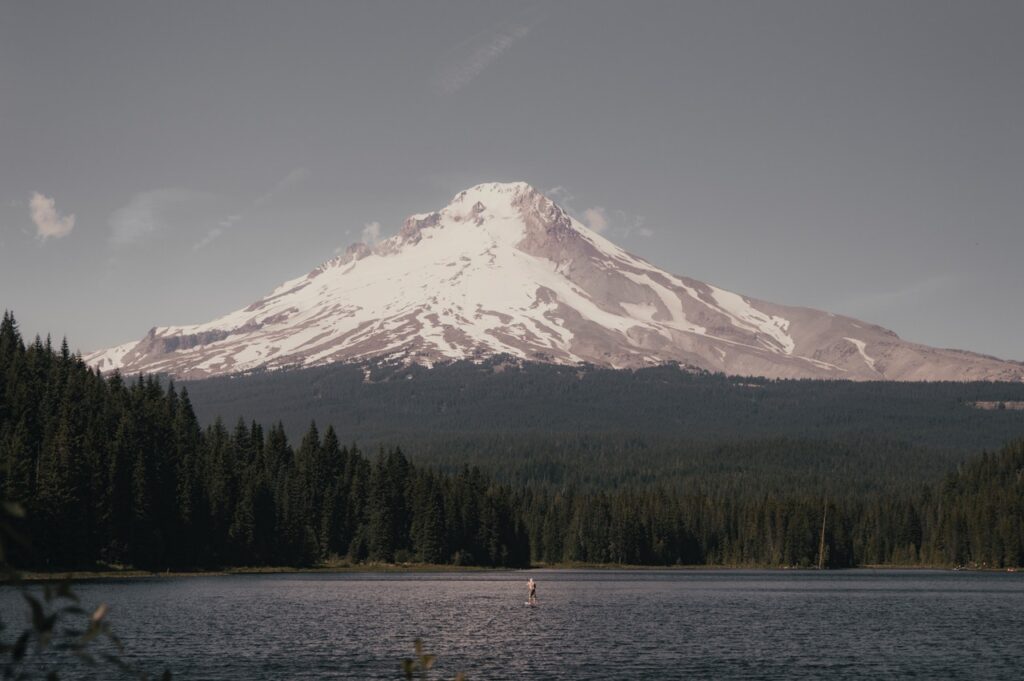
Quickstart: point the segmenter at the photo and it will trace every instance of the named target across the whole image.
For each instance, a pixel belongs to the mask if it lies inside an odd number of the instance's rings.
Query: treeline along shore
[[[743,490],[712,474],[688,486],[649,483],[603,489],[507,484],[472,466],[446,472],[413,463],[398,447],[367,454],[344,442],[332,428],[312,425],[297,444],[290,442],[282,426],[240,421],[230,428],[219,421],[201,428],[186,391],[152,377],[100,376],[63,345],[58,349],[38,338],[26,345],[11,314],[5,313],[0,329],[0,489],[5,500],[19,502],[28,510],[23,529],[32,538],[34,552],[17,557],[19,565],[38,570],[92,569],[107,566],[184,570],[247,566],[311,566],[338,558],[352,563],[391,562],[518,567],[541,563],[664,565],[803,566],[850,567],[867,564],[1014,567],[1024,564],[1024,440],[1007,444],[998,452],[978,455],[935,482],[908,480],[883,494],[836,496],[796,477],[783,491]]]

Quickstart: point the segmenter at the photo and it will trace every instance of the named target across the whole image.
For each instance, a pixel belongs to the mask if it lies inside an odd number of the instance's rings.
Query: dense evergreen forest
[[[866,440],[870,450],[882,439],[939,451],[976,452],[1024,435],[1024,410],[975,409],[974,402],[1024,401],[1024,383],[939,383],[773,380],[692,372],[671,364],[627,371],[533,363],[498,356],[478,363],[463,361],[428,368],[389,363],[343,364],[215,378],[186,383],[201,422],[208,425],[218,416],[232,423],[237,417],[265,422],[282,421],[290,437],[299,438],[312,420],[327,423],[363,443],[438,436],[467,438],[500,434],[617,435],[653,441],[715,442],[770,438],[857,443]]]
[[[311,419],[329,424],[369,448],[401,446],[412,461],[450,473],[477,464],[501,482],[533,488],[600,490],[655,483],[683,491],[701,485],[730,486],[739,493],[791,493],[811,490],[831,496],[898,492],[917,482],[935,482],[969,457],[1024,435],[1024,410],[977,409],[973,404],[1024,401],[1024,383],[918,383],[776,380],[695,373],[668,365],[632,371],[536,364],[502,357],[426,368],[383,363],[326,366],[186,382],[201,424],[209,424],[219,417],[282,423],[290,438],[300,439]]]
[[[119,375],[103,378],[69,353],[66,342],[58,351],[38,339],[26,348],[9,313],[0,325],[0,481],[4,499],[21,502],[27,509],[36,555],[21,562],[52,569],[109,564],[163,569],[241,565],[307,565],[343,554],[354,560],[446,562],[492,566],[521,566],[529,564],[529,543],[511,491],[472,469],[447,477],[413,467],[398,449],[366,457],[357,448],[344,446],[330,427],[321,435],[314,426],[294,449],[280,427],[239,423],[230,431],[219,422],[200,430],[187,394],[147,376],[124,382]]]
[[[531,458],[529,434],[498,433],[499,453],[481,460],[494,462],[526,453],[527,469],[507,466],[502,481],[479,469],[452,464],[442,469],[409,460],[397,446],[367,456],[329,428],[308,425],[294,446],[280,421],[266,428],[254,421],[240,421],[229,429],[219,419],[201,428],[187,391],[151,377],[100,376],[67,349],[39,339],[25,344],[10,313],[0,322],[0,487],[4,498],[25,504],[36,553],[21,560],[46,569],[128,564],[153,569],[256,565],[311,565],[337,556],[351,561],[418,562],[520,567],[533,562],[806,566],[816,564],[824,526],[824,563],[835,568],[868,564],[1016,566],[1024,563],[1024,441],[1007,445],[995,454],[982,454],[930,482],[900,472],[900,457],[927,456],[911,448],[884,450],[877,471],[891,471],[889,484],[841,494],[846,450],[839,444],[797,451],[786,437],[706,442],[701,458],[675,459],[675,465],[696,467],[682,475],[660,477],[660,466],[673,463],[669,442],[647,471],[631,472],[628,463],[610,464],[622,442],[597,439],[559,461]],[[758,471],[777,471],[754,486],[742,462],[760,459]],[[584,467],[584,451],[605,452],[589,463],[593,478],[566,470]],[[823,450],[824,465],[802,466]],[[515,476],[547,484],[513,483]]]

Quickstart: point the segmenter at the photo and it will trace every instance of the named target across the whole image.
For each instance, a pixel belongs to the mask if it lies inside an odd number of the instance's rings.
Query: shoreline
[[[494,568],[475,566],[438,565],[428,564],[366,564],[305,567],[277,566],[247,567],[237,567],[203,570],[175,570],[153,571],[134,569],[115,570],[27,571],[20,574],[20,583],[42,583],[65,580],[78,581],[198,577],[217,577],[247,575],[293,574],[395,573],[483,572],[511,571],[529,568]],[[10,582],[0,582],[0,586],[12,584]]]
[[[208,570],[154,571],[132,569],[116,570],[33,571],[21,573],[19,582],[25,584],[45,583],[68,580],[72,582],[155,579],[160,578],[216,577],[248,575],[291,574],[337,574],[364,573],[368,574],[399,573],[403,574],[456,572],[472,573],[509,572],[543,570],[560,571],[586,570],[591,571],[683,572],[694,571],[723,571],[818,572],[817,568],[744,565],[675,565],[667,566],[573,563],[537,564],[522,568],[444,565],[440,564],[385,564],[329,565],[302,568],[285,566],[241,567]],[[958,571],[949,566],[923,565],[871,565],[832,569],[823,572],[840,572],[869,570]],[[997,568],[960,568],[964,572],[1000,572],[1015,573],[1017,569]],[[9,586],[17,582],[3,581],[0,586]]]

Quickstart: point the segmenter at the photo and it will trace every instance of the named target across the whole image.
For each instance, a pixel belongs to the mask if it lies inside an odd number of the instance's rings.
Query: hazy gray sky
[[[0,0],[0,307],[14,310],[25,332],[67,335],[73,347],[88,350],[139,338],[152,326],[203,322],[256,300],[285,279],[304,273],[364,233],[393,234],[407,214],[441,208],[458,191],[478,182],[524,180],[546,191],[619,244],[665,268],[755,297],[844,313],[887,326],[909,340],[1024,359],[1024,2],[866,2],[481,2],[23,2]]]

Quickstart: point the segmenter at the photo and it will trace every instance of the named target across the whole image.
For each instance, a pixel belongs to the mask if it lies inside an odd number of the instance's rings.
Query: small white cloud
[[[34,192],[30,200],[30,208],[31,218],[36,227],[38,238],[43,241],[50,238],[58,239],[69,235],[75,226],[76,217],[73,213],[62,217],[55,208],[55,200],[38,192]]]
[[[381,226],[379,222],[375,221],[364,225],[361,236],[361,240],[368,245],[375,245],[380,239]]]
[[[644,226],[645,220],[643,216],[632,216],[621,210],[611,210],[599,205],[577,211],[572,203],[576,197],[564,187],[559,185],[546,190],[544,193],[564,209],[574,216],[595,232],[607,235],[613,238],[627,238],[635,234],[647,238],[653,236],[655,231]]]
[[[605,209],[599,205],[594,207],[585,209],[582,214],[584,223],[594,231],[598,233],[603,233],[609,228],[609,221]]]

